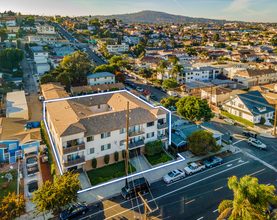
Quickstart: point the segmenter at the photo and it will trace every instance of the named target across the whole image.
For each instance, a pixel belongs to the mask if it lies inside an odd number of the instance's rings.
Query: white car
[[[38,188],[38,180],[36,179],[32,179],[27,182],[27,187],[28,197],[32,197],[33,196],[33,192],[37,190],[38,190],[39,186]]]
[[[249,138],[247,142],[248,144],[256,147],[262,150],[262,149],[266,149],[267,148],[265,144],[264,144],[260,141],[254,138]]]
[[[184,168],[185,173],[188,175],[192,175],[194,173],[201,171],[202,171],[207,167],[201,162],[194,163],[194,162],[188,165],[188,166]]]
[[[163,177],[164,182],[168,183],[166,184],[170,183],[174,183],[172,182],[185,178],[185,173],[184,171],[180,169],[175,169],[177,170],[174,170],[170,172]]]
[[[138,87],[135,89],[140,92],[143,92],[144,90],[142,88]]]
[[[176,93],[172,91],[168,91],[167,94],[171,96],[177,97],[178,96],[177,93]]]
[[[144,80],[143,83],[148,84],[148,81],[146,80]]]

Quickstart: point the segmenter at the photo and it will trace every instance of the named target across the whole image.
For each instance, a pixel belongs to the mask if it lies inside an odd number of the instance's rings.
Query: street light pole
[[[126,148],[125,163],[125,168],[126,176],[128,176],[128,159],[129,151],[128,153],[129,139],[129,101],[127,101],[127,117],[126,132]],[[127,184],[128,182],[126,177],[125,182],[126,188],[127,186]]]

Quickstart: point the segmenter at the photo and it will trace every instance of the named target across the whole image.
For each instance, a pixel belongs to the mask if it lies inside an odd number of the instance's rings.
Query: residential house
[[[204,100],[210,100],[208,101],[215,105],[217,106],[222,105],[224,101],[228,100],[230,98],[230,94],[232,91],[231,89],[218,86],[213,86],[215,87],[207,88],[202,88],[201,91],[201,99]]]
[[[181,90],[187,94],[189,96],[194,96],[201,97],[201,89],[206,88],[210,88],[214,86],[216,86],[209,82],[197,81],[188,81],[188,82],[181,86]]]
[[[8,29],[9,33],[17,33],[20,28],[20,26],[7,26],[7,31]]]
[[[272,118],[275,110],[262,95],[259,91],[253,91],[246,93],[242,94],[238,94],[233,98],[227,101],[223,104],[224,109],[230,113],[252,122],[256,124],[259,123],[262,117],[266,119]]]
[[[32,47],[31,48],[32,54],[34,58],[35,63],[37,71],[37,72],[39,75],[43,75],[50,70],[50,66],[47,61],[49,52],[44,50],[42,46],[34,46]]]
[[[43,95],[44,99],[45,100],[49,100],[53,99],[69,97],[69,94],[64,90],[64,86],[58,83],[49,83],[45,84],[42,84],[41,87],[41,94]]]
[[[28,120],[29,118],[28,111],[28,107],[24,91],[18,91],[14,92],[11,92],[7,93],[6,100],[6,117],[9,118],[22,118]]]
[[[56,34],[55,29],[55,27],[54,26],[46,25],[38,25],[37,27],[36,25],[37,33],[39,34],[44,34],[42,35],[50,34],[54,34],[52,35]]]
[[[0,25],[1,27],[6,26],[16,26],[16,21],[15,16],[9,15],[6,13],[0,13]]]
[[[55,44],[57,40],[58,39],[54,36],[48,35],[29,35],[28,38],[29,43],[37,43],[38,45],[42,45]]]
[[[61,56],[70,55],[75,52],[75,51],[74,47],[70,46],[62,46],[60,47],[55,47],[54,46],[53,51],[57,56]]]
[[[129,102],[129,148],[130,154],[134,156],[145,152],[145,143],[160,140],[163,142],[163,146],[167,148],[168,144],[172,144],[167,140],[171,140],[171,129],[168,125],[170,114],[162,107],[155,107],[143,101],[131,93],[126,91],[95,94],[85,96],[81,96],[77,99],[72,99],[46,103],[46,112],[47,124],[54,146],[57,150],[58,157],[64,172],[74,169],[92,170],[92,158],[97,158],[97,167],[105,166],[104,159],[105,155],[110,155],[110,163],[114,163],[114,152],[119,152],[119,161],[123,160],[122,156],[122,152],[126,147],[126,114],[127,102]]]
[[[82,94],[82,95],[86,94],[99,93],[111,91],[109,90],[113,88],[119,88],[117,89],[121,90],[125,89],[125,87],[123,83],[111,83],[113,84],[109,84],[91,85],[83,86],[71,87],[71,93],[74,95],[78,95]]]
[[[151,68],[155,69],[154,68],[159,65],[160,61],[164,60],[162,59],[157,57],[146,56],[136,59],[135,63],[135,67],[136,69],[145,68]]]
[[[93,85],[110,84],[114,84],[115,82],[115,75],[111,73],[107,72],[97,72],[99,73],[94,73],[87,76],[87,84],[89,85]]]
[[[28,125],[26,121],[21,118],[8,118],[2,117],[0,120],[0,124],[1,128],[0,133],[0,161],[7,161],[11,164],[16,162],[16,156],[26,155],[32,153],[38,154],[39,150],[39,144],[41,140],[41,135],[40,128],[33,128],[30,124]]]

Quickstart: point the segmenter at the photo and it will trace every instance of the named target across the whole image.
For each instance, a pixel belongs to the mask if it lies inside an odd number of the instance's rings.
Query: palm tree
[[[259,184],[257,178],[251,177],[246,175],[239,180],[238,182],[238,178],[235,176],[228,178],[228,186],[234,193],[234,200],[223,200],[220,204],[218,208],[220,215],[217,219],[218,220],[226,219],[228,216],[228,219],[233,220],[237,219],[241,220],[256,219],[261,219],[259,220],[265,219],[265,211],[268,207],[269,203],[277,203],[277,196],[274,195],[275,187],[272,185],[268,186],[263,184]]]
[[[165,69],[168,68],[168,64],[165,60],[161,60],[163,61],[160,61],[158,68],[159,68],[159,71],[162,75],[162,80],[163,82],[163,77],[165,73]]]
[[[181,74],[184,68],[183,66],[178,64],[177,62],[173,67],[171,72],[171,74],[172,72],[175,77],[177,81],[177,77],[178,73]]]

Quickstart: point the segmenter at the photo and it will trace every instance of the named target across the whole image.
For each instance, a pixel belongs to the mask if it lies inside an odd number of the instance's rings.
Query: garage
[[[31,146],[33,147],[29,147],[24,149],[24,153],[25,157],[31,155],[37,155],[37,146]]]

